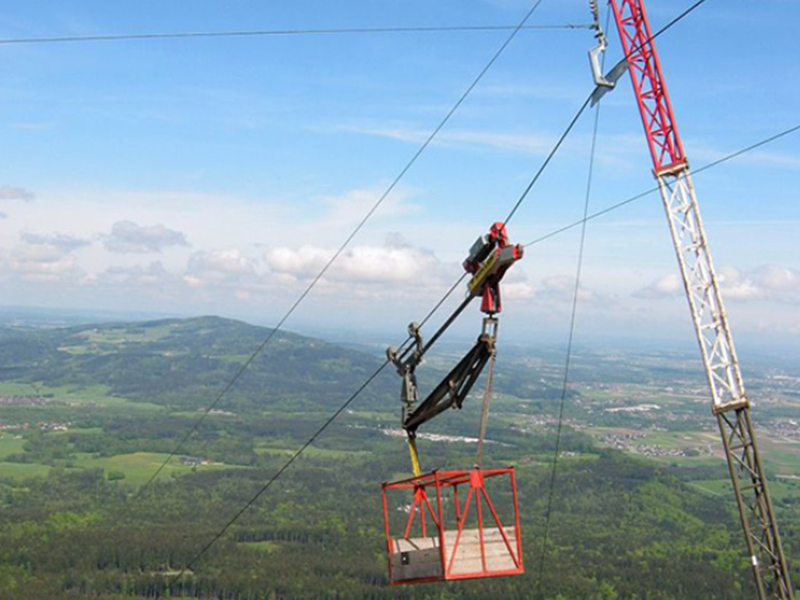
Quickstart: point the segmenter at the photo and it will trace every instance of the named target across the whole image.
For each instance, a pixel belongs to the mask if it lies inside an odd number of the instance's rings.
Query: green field
[[[102,469],[107,477],[111,474],[124,476],[118,478],[127,484],[138,486],[146,483],[161,466],[169,455],[165,453],[138,452],[107,457],[101,457],[88,453],[75,453],[73,457],[65,461],[66,471],[74,471],[86,469]],[[0,462],[0,479],[6,478],[17,480],[47,476],[53,467],[46,464],[14,462]],[[237,468],[221,464],[202,464],[198,465],[184,464],[180,456],[174,456],[161,472],[160,477],[165,478],[197,471]],[[0,459],[12,454],[23,452],[24,439],[16,439],[6,433],[0,440]]]
[[[185,577],[181,597],[386,599],[405,597],[538,598],[534,577],[505,578],[442,588],[392,588],[386,578],[380,483],[412,477],[406,439],[385,435],[384,427],[400,428],[399,378],[389,372],[323,433],[315,433],[379,362],[373,355],[361,356],[288,335],[287,342],[256,362],[219,406],[233,414],[203,412],[265,331],[215,319],[195,319],[176,324],[144,323],[36,333],[41,352],[11,373],[35,383],[0,383],[0,394],[43,397],[45,404],[0,404],[0,423],[19,427],[0,432],[0,597],[4,600],[145,597],[164,597],[165,577]],[[722,597],[735,600],[752,597],[744,583],[749,575],[718,431],[706,405],[692,396],[702,383],[680,373],[682,362],[663,357],[580,355],[566,401],[557,462],[554,466],[562,361],[519,354],[518,367],[498,366],[484,466],[516,465],[522,542],[529,553],[540,549],[552,502],[553,518],[544,597],[688,600]],[[800,429],[788,423],[795,416],[760,410],[759,440],[778,514],[792,546],[796,540],[800,490]],[[460,412],[450,411],[420,432],[419,450],[423,470],[472,468],[476,445],[460,439],[477,435],[483,385],[479,382]],[[421,386],[425,393],[439,375],[426,369],[451,368],[455,355],[428,361]],[[388,509],[405,522],[412,509],[403,498]],[[503,487],[496,496],[498,509],[510,507],[511,492]],[[160,480],[144,494],[137,493],[158,471]],[[201,560],[193,560],[210,540],[219,540]],[[423,433],[451,435],[451,441],[433,441]],[[270,485],[290,459],[294,461],[276,486]],[[12,336],[6,347],[7,356],[19,355]],[[652,410],[610,411],[658,403]]]
[[[762,454],[762,458],[769,469],[776,474],[787,476],[800,476],[800,441],[791,441],[770,437],[766,431],[757,431],[757,438],[759,449]]]
[[[309,445],[302,454],[309,457],[316,457],[331,458],[335,459],[358,456],[368,456],[373,452],[366,450],[345,450],[320,448]],[[255,447],[255,452],[264,455],[282,456],[289,457],[297,452],[297,448],[281,448],[269,447],[262,444]]]
[[[15,395],[21,396],[38,395],[44,395],[51,391],[37,384],[14,382],[0,382],[0,395],[10,396]]]
[[[85,340],[85,346],[70,346],[71,350],[82,348],[104,345],[138,344],[155,342],[161,340],[170,334],[177,325],[170,323],[164,325],[145,327],[127,326],[116,328],[106,328],[83,331],[72,337]]]
[[[0,479],[8,478],[9,479],[22,480],[33,477],[43,477],[48,475],[52,467],[45,465],[30,463],[18,463],[0,462]]]
[[[152,403],[135,401],[111,395],[107,386],[97,385],[77,387],[73,386],[48,387],[37,383],[0,382],[0,396],[40,396],[45,398],[46,405],[26,407],[36,410],[48,410],[48,404],[63,404],[75,408],[88,407],[121,408],[148,411],[163,411],[165,407]],[[18,405],[2,405],[0,410],[13,410]]]
[[[161,466],[169,455],[165,453],[138,452],[110,457],[96,457],[90,454],[78,453],[73,463],[74,467],[83,469],[98,468],[103,469],[108,474],[114,472],[124,474],[124,482],[136,486],[142,485],[148,481]],[[182,464],[180,456],[174,456],[161,472],[158,477],[162,478],[189,473],[195,470],[208,470],[230,468],[232,467],[224,465],[199,465],[195,467]]]
[[[9,455],[21,453],[24,451],[25,440],[21,437],[17,437],[17,434],[6,432],[0,434],[0,460],[5,460]]]

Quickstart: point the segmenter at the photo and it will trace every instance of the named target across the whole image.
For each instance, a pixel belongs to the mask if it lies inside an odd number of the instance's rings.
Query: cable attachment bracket
[[[595,105],[605,94],[615,88],[617,82],[627,69],[628,65],[627,60],[623,59],[615,65],[613,69],[604,75],[602,71],[602,57],[607,49],[608,45],[603,29],[599,21],[599,12],[597,0],[589,0],[593,20],[591,27],[595,32],[594,36],[597,41],[597,45],[588,51],[593,79],[596,87],[592,95],[591,106]]]
[[[591,27],[595,32],[594,36],[597,41],[597,46],[589,50],[589,57],[593,78],[596,86],[611,89],[615,86],[615,82],[604,77],[602,73],[601,56],[607,48],[608,44],[601,25],[599,21],[599,9],[597,0],[589,0],[590,9],[592,14],[593,21]]]
[[[407,353],[390,346],[386,351],[387,358],[392,362],[402,379],[401,400],[403,404],[401,418],[404,423],[414,410],[419,397],[415,369],[421,361],[425,349],[420,324],[413,322],[408,325],[409,336],[414,340],[412,346],[413,350],[408,358],[403,358]],[[415,437],[415,432],[408,432],[411,439]]]

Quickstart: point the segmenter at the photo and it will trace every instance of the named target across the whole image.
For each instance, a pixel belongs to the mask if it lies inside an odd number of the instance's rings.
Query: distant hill
[[[106,386],[112,394],[136,400],[193,409],[209,404],[270,334],[270,329],[217,316],[129,323],[109,323],[54,329],[30,330],[0,329],[0,379],[56,386]],[[253,408],[273,408],[283,410],[310,410],[328,407],[350,395],[380,364],[381,358],[280,330],[225,397],[220,407]],[[386,377],[370,389],[373,396],[396,395],[395,382]]]

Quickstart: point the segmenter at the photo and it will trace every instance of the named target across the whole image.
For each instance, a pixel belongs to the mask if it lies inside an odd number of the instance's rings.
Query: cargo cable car
[[[509,243],[504,223],[497,222],[473,244],[462,266],[471,276],[463,302],[425,344],[420,326],[415,323],[408,325],[412,344],[404,350],[388,347],[387,355],[401,377],[402,425],[408,440],[413,478],[382,484],[384,519],[389,576],[392,585],[523,574],[523,567],[515,475],[513,467],[486,469],[481,467],[492,386],[498,319],[501,309],[500,282],[506,272],[523,254],[523,247]],[[475,466],[464,470],[437,470],[422,474],[416,441],[418,428],[449,408],[460,409],[488,362],[489,366],[484,393]],[[415,372],[424,355],[471,302],[480,295],[484,318],[481,332],[475,344],[421,403]],[[509,500],[503,504],[491,501],[491,494],[504,494]]]

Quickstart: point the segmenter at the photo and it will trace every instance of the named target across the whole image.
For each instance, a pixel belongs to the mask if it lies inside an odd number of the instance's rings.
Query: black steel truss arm
[[[493,352],[494,339],[491,335],[482,334],[474,346],[427,397],[423,402],[405,417],[403,425],[409,436],[413,437],[418,427],[449,408],[453,407],[461,409],[464,400],[471,390]]]

